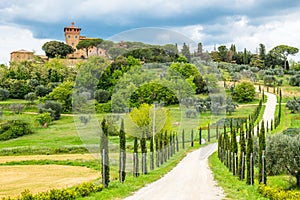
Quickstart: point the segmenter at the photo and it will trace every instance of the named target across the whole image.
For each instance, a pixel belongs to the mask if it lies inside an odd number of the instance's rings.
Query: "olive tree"
[[[284,173],[296,177],[298,188],[300,185],[300,150],[299,146],[300,142],[300,134],[293,136],[281,134],[276,134],[268,139],[266,149],[266,158],[267,168],[268,174],[272,175],[276,175]]]

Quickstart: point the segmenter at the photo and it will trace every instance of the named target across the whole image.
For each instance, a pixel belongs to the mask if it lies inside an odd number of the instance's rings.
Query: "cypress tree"
[[[103,187],[108,187],[108,185],[110,181],[110,173],[108,149],[108,126],[106,122],[106,119],[104,118],[101,123],[102,132],[101,136],[100,147],[102,158],[101,166],[102,172],[102,184],[105,186]]]
[[[153,170],[154,168],[154,142],[152,137],[148,138],[150,139],[150,170]]]
[[[231,153],[232,151],[233,156],[232,161],[233,159],[233,167],[232,172],[233,170],[233,175],[236,175],[236,171],[237,165],[236,167],[237,162],[236,158],[238,150],[236,138],[236,133],[235,129],[233,129],[232,136],[231,141],[232,139]]]
[[[179,145],[177,131],[175,136],[176,144],[176,150],[178,153],[179,149]]]
[[[199,142],[200,146],[202,143],[201,139],[202,141],[202,128],[200,126],[199,131]]]
[[[246,148],[245,133],[243,127],[243,125],[240,132],[240,154],[239,165],[238,169],[239,167],[240,180],[244,180],[245,174],[245,160]]]
[[[159,151],[160,148],[159,143],[160,145],[159,138],[159,134],[156,134],[155,137],[155,143],[156,157],[156,167],[159,167],[160,166]]]
[[[160,164],[162,165],[164,163],[163,154],[163,133],[160,133],[159,136],[160,137],[159,142],[159,150],[160,148],[159,152],[160,151],[159,155],[160,159]]]
[[[246,158],[246,164],[247,168],[246,179],[246,183],[250,185],[253,185],[254,181],[254,175],[253,152],[253,141],[251,131],[251,129],[249,129],[248,137],[247,141]]]
[[[191,135],[191,147],[195,146],[194,145],[194,133],[192,128]]]
[[[222,158],[222,148],[223,150],[222,143],[223,145],[222,138],[222,134],[220,134],[218,140],[218,156],[219,160],[223,161]]]
[[[143,134],[142,138],[140,140],[141,147],[142,157],[142,174],[147,174],[147,168],[146,157],[147,159],[146,154],[147,154],[146,141],[145,134]]]
[[[266,184],[266,168],[265,159],[263,155],[264,150],[265,152],[266,147],[265,138],[265,134],[264,121],[262,121],[261,126],[261,130],[259,136],[259,143],[258,156],[258,160],[259,178],[259,183],[263,183]]]
[[[207,131],[208,142],[210,142],[210,124],[208,124]]]
[[[182,131],[182,149],[185,149],[185,137],[184,128]]]
[[[120,166],[119,175],[120,181],[122,184],[125,180],[126,172],[125,173],[126,159],[126,138],[124,130],[124,121],[122,118],[120,132],[119,131],[120,144]]]
[[[216,139],[220,138],[219,137],[219,128],[217,123],[216,128]]]
[[[167,131],[165,131],[164,138],[164,152],[165,158],[164,156],[165,159],[165,163],[167,160],[169,155],[168,154],[168,138]]]
[[[134,177],[138,177],[139,175],[139,165],[138,152],[138,148],[139,144],[138,146],[138,140],[136,136],[134,139]]]

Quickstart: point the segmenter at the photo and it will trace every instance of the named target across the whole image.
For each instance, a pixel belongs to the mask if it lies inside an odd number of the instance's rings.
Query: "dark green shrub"
[[[96,98],[97,102],[102,103],[106,103],[108,102],[110,97],[110,93],[108,91],[101,89],[97,90],[95,92],[95,100]]]
[[[3,101],[8,99],[10,95],[10,92],[6,89],[0,88],[0,101]]]
[[[36,96],[41,97],[43,97],[50,93],[52,90],[51,88],[46,87],[42,85],[40,85],[35,88],[35,92]]]
[[[290,76],[289,84],[292,86],[300,86],[300,74],[297,74],[295,75],[291,77]]]
[[[1,124],[0,129],[0,140],[7,140],[23,136],[24,135],[32,134],[33,133],[28,123],[21,120],[11,120],[3,124]]]
[[[38,113],[40,113],[40,114],[45,112],[49,112],[50,113],[53,120],[57,120],[59,119],[61,115],[62,107],[60,103],[53,101],[46,101],[45,103],[40,105],[38,109]]]
[[[31,92],[29,93],[24,96],[25,100],[26,100],[32,103],[35,102],[33,101],[37,99],[37,98],[36,94],[33,92]]]

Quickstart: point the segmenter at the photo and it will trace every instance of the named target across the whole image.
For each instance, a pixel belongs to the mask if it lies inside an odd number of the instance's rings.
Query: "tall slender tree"
[[[253,185],[254,181],[254,175],[253,152],[253,144],[252,131],[253,130],[249,129],[247,141],[246,159],[247,172],[246,177],[246,183],[250,185]]]
[[[133,165],[134,163],[134,177],[138,177],[139,175],[139,165],[138,152],[138,148],[139,144],[138,146],[138,140],[136,136],[134,139],[134,158],[133,163],[134,161]]]
[[[120,144],[120,166],[119,175],[120,181],[122,184],[125,180],[126,172],[125,173],[126,159],[126,138],[124,128],[124,121],[122,118],[120,132],[119,131]]]
[[[141,147],[142,157],[142,174],[147,174],[147,154],[146,139],[144,132],[143,135],[141,139],[140,140]]]
[[[110,173],[109,160],[108,143],[108,126],[105,118],[104,117],[101,123],[102,132],[101,134],[100,149],[102,157],[101,167],[102,171],[102,184],[106,187],[108,187],[110,180]]]
[[[266,183],[267,180],[266,175],[266,166],[264,154],[266,147],[265,136],[265,132],[264,121],[262,121],[261,126],[261,127],[259,135],[259,143],[258,156],[258,160],[259,178],[259,183],[267,184]]]
[[[242,126],[240,130],[240,154],[239,165],[238,169],[239,167],[240,180],[244,180],[245,174],[245,161],[246,147],[245,134],[243,126]]]

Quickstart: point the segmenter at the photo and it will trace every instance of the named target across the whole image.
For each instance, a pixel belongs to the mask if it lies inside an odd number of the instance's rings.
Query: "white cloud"
[[[43,50],[41,48],[44,43],[50,40],[48,39],[38,39],[34,38],[32,32],[26,29],[24,29],[17,27],[7,25],[5,26],[0,26],[0,36],[1,40],[0,57],[0,63],[3,64],[9,64],[10,57],[10,53],[13,51],[23,49],[30,51],[34,51],[38,55],[44,54]]]
[[[300,14],[296,13],[290,13],[289,15],[273,17],[262,19],[263,23],[258,25],[252,25],[250,20],[246,16],[242,16],[230,17],[225,20],[226,22],[222,24],[216,24],[203,27],[202,34],[203,41],[204,45],[207,49],[212,50],[213,46],[225,45],[230,46],[230,44],[235,44],[238,50],[242,51],[244,47],[253,52],[255,52],[260,43],[265,44],[267,51],[271,50],[274,47],[281,44],[284,44],[296,47],[300,49],[300,39],[299,35],[300,29]],[[300,60],[300,54],[295,57],[298,60]]]

